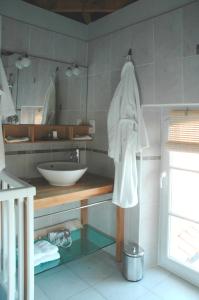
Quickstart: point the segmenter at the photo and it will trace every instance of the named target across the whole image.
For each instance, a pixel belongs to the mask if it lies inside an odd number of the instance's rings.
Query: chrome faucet
[[[71,162],[75,162],[79,164],[80,162],[80,149],[78,148],[76,148],[72,150],[70,154],[69,158]]]

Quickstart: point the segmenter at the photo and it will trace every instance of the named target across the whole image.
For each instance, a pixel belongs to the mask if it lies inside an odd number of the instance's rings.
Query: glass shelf
[[[115,243],[115,239],[96,229],[89,225],[83,225],[85,226],[81,229],[77,230],[71,232],[72,242],[73,240],[72,246],[68,248],[65,248],[59,247],[60,259],[53,261],[41,264],[40,265],[35,267],[35,275],[60,265],[71,261],[81,257],[84,256],[91,254],[99,250]],[[44,237],[45,240],[48,237]]]

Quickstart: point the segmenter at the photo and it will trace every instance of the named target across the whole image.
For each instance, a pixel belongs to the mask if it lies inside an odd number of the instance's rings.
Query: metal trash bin
[[[138,244],[134,243],[130,243],[125,246],[124,245],[123,254],[123,267],[122,269],[124,277],[129,281],[133,281],[135,282],[140,280],[143,278],[144,264],[144,251]]]

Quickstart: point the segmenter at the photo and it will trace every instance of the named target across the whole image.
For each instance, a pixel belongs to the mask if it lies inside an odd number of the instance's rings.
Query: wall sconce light
[[[68,67],[66,71],[65,70],[65,74],[67,77],[71,77],[72,75],[79,76],[81,72],[81,71],[78,65],[77,64],[73,64],[72,67]]]
[[[22,63],[22,59],[20,58],[19,57],[15,63],[16,68],[20,70],[23,69]]]
[[[66,71],[65,70],[65,74],[67,77],[71,77],[73,73],[72,69],[70,68],[72,67],[68,67]]]
[[[72,69],[73,75],[78,76],[79,76],[81,72],[78,65],[76,64],[73,69],[73,71]]]
[[[29,55],[25,55],[22,59],[22,61],[21,62],[23,67],[26,68],[30,66],[31,65],[31,61],[29,57],[27,56]]]
[[[30,66],[31,65],[31,61],[29,57],[27,56],[29,55],[26,55],[22,57],[19,57],[15,63],[16,68],[20,70],[23,70],[21,69],[26,68]]]

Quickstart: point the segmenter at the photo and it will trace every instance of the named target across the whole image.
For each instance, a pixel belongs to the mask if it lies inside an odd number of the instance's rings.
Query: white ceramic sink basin
[[[69,162],[64,162],[58,161],[60,162],[48,162],[39,164],[37,167],[38,170],[42,175],[49,183],[49,184],[57,186],[67,186],[74,185],[83,175],[87,170],[86,166],[81,164]]]

